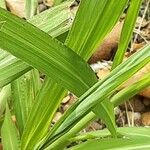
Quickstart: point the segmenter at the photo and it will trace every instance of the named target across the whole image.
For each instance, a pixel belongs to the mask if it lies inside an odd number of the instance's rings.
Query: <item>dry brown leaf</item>
[[[6,4],[8,9],[14,14],[22,18],[26,17],[25,16],[25,1],[23,0],[6,0]]]
[[[98,48],[97,50],[88,61],[90,64],[95,63],[98,61],[103,60],[109,60],[113,55],[113,54],[116,50],[117,49],[120,36],[123,24],[123,22],[118,22],[114,28],[109,34],[103,42]]]

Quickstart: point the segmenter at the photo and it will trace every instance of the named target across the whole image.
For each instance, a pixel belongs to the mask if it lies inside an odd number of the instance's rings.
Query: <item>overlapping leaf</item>
[[[4,112],[7,101],[10,97],[11,93],[11,90],[10,85],[6,85],[8,86],[3,87],[0,92],[0,118],[1,116]]]
[[[6,106],[6,110],[5,117],[2,127],[1,131],[2,139],[3,149],[8,150],[19,150],[20,145],[19,141],[20,142],[18,137],[17,130],[13,122],[12,121],[11,115],[7,104]]]
[[[31,67],[26,63],[19,59],[13,56],[9,53],[4,51],[5,50],[0,49],[0,57],[1,55],[0,62],[0,87],[2,87],[9,83],[15,79],[31,69],[33,67]]]
[[[99,116],[101,117],[109,119],[111,121],[107,124],[109,124],[109,129],[113,129],[112,130],[113,135],[115,133],[114,126],[114,120],[112,119],[113,117],[113,112],[112,114],[113,110],[112,106],[111,108],[111,112],[110,109],[107,104],[108,104],[108,100],[107,102],[103,102],[103,106],[102,104],[99,108],[98,106]],[[28,134],[27,133],[25,138],[25,135],[23,138],[25,142],[25,139],[28,139],[27,136],[28,138]],[[44,29],[42,26],[42,23],[38,25],[37,23],[37,25],[38,27],[42,27]],[[36,24],[36,19],[39,20],[38,19],[38,15],[36,18],[35,20],[34,18],[34,20]],[[95,82],[95,80],[93,80],[93,85]],[[76,51],[78,50],[74,49],[72,50]],[[81,9],[83,8],[81,7],[80,7]],[[53,14],[52,17],[53,19]],[[46,32],[46,27],[45,30]],[[81,95],[76,95],[79,96]],[[47,111],[48,113],[48,108]],[[30,145],[32,144],[27,144]],[[80,12],[80,9],[79,10]],[[89,27],[90,29],[90,26]]]
[[[124,55],[127,49],[129,42],[130,42],[134,27],[138,14],[140,6],[141,6],[142,0],[131,0],[128,10],[127,15],[125,19],[121,35],[120,40],[118,45],[118,49],[115,55],[115,57],[113,61],[113,64],[112,69],[113,69],[123,61]]]
[[[144,49],[135,54],[126,61],[120,65],[109,74],[106,78],[101,81],[98,82],[84,94],[80,97],[80,98],[65,114],[57,124],[55,127],[49,134],[46,138],[47,143],[52,142],[59,138],[62,134],[71,128],[86,114],[99,102],[100,102],[113,93],[116,88],[130,77],[145,65],[150,62],[150,45],[147,45]]]
[[[20,137],[22,135],[24,128],[24,127],[26,123],[30,112],[35,99],[36,95],[40,88],[40,79],[39,74],[37,70],[34,70],[30,71],[19,78],[11,83],[12,95],[13,100],[14,108],[16,119],[17,125],[20,133]]]
[[[82,60],[78,55],[66,47],[56,40],[52,38],[47,34],[43,32],[37,28],[26,22],[12,15],[8,12],[2,9],[0,9],[0,19],[1,23],[0,30],[0,42],[1,48],[5,49],[10,52],[14,55],[18,57],[40,70],[46,74],[61,85],[67,88],[74,93],[78,95],[81,91],[85,92],[83,90],[85,86],[86,86],[88,90],[88,87],[93,85],[93,80],[95,79],[95,75],[87,64],[87,63]],[[78,87],[78,89],[74,90],[74,87]]]
[[[73,48],[71,49],[76,49],[77,53],[82,57],[83,56],[85,60],[88,60],[99,45],[104,39],[105,37],[111,30],[117,22],[119,18],[127,4],[128,0],[121,0],[123,1],[117,0],[104,0],[98,1],[100,0],[88,1],[84,1],[84,0],[80,2],[80,7],[82,7],[82,11],[78,11],[76,18],[73,24],[72,30],[70,32],[66,42],[67,46]],[[88,10],[88,14],[87,16],[87,12]]]
[[[72,23],[69,19],[73,17],[73,13],[74,12],[70,11],[69,5],[70,7],[70,1],[61,5],[46,11],[30,19],[29,22],[34,25],[39,27],[42,30],[46,32],[47,32],[54,37],[56,37],[63,33],[69,29]],[[13,56],[9,53],[1,49],[0,50],[0,66],[1,64],[0,71],[0,87],[2,87],[20,76],[30,70],[31,70],[32,67],[31,67],[23,61]],[[59,17],[59,22],[56,18],[61,16],[61,20]]]
[[[89,140],[89,141],[78,145],[74,147],[70,148],[70,150],[82,150],[84,149],[89,150],[93,150],[93,146],[96,149],[101,149],[118,150],[138,150],[136,149],[148,150],[150,147],[149,139],[150,140],[149,128],[141,128],[135,127],[133,128],[118,128],[118,132],[122,135],[124,135],[124,137],[123,138],[115,139],[109,137],[107,137],[111,135],[107,132],[107,130],[92,132],[86,133],[88,134],[82,135],[81,136],[74,138],[77,140],[81,140],[93,138],[102,138],[104,139],[93,140]],[[108,145],[108,141],[109,139],[109,143]]]
[[[48,131],[49,126],[52,120],[54,115],[62,100],[66,93],[66,90],[65,90],[56,83],[54,82],[49,78],[50,79],[46,79],[40,91],[35,100],[36,101],[36,105],[35,103],[32,108],[35,110],[32,110],[26,124],[23,136],[22,137],[21,146],[22,144],[22,149],[30,149],[34,148],[34,147]]]
[[[25,6],[26,10],[25,8],[26,12],[25,10],[26,14],[26,19],[28,19],[32,17],[34,15],[35,15],[37,8],[38,4],[38,0],[26,0],[25,2]]]
[[[137,94],[142,90],[143,90],[150,85],[150,73],[145,74],[147,75],[143,75],[142,79],[141,79],[137,82],[130,86],[125,88],[112,97],[111,102],[116,106],[117,106],[127,100],[131,97]]]

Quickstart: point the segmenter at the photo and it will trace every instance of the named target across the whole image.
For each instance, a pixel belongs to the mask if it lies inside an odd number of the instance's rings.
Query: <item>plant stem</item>
[[[53,149],[62,149],[71,142],[70,139],[72,137],[73,137],[80,131],[89,123],[93,120],[96,119],[96,115],[92,112],[91,112],[88,114],[81,120],[68,132],[61,137],[53,143],[48,147],[44,150]]]

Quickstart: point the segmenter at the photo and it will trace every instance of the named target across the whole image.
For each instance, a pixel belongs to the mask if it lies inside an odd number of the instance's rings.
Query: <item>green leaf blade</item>
[[[0,87],[2,87],[6,85],[12,81],[13,80],[20,76],[26,72],[32,69],[31,68],[29,65],[17,58],[16,58],[3,50],[0,49],[0,54],[2,57],[0,60]]]
[[[149,48],[150,50],[150,45],[146,45],[144,49],[142,50],[133,55],[115,69],[104,79],[98,82],[91,88],[85,93],[81,96],[79,100],[70,108],[58,122],[53,130],[45,137],[45,142],[46,140],[48,144],[49,141],[55,141],[62,134],[68,130],[75,124],[92,109],[100,102],[101,102],[106,98],[112,94],[117,87],[118,87],[129,78],[145,65],[150,62],[150,53]]]
[[[6,106],[6,112],[4,122],[1,130],[2,140],[3,148],[6,150],[19,150],[19,143],[20,145],[19,141],[16,128],[12,121],[10,112],[7,104]]]
[[[93,72],[87,63],[86,63],[75,53],[57,41],[57,40],[53,39],[47,34],[41,31],[37,28],[22,20],[16,17],[1,9],[0,10],[1,14],[0,16],[0,20],[6,21],[5,25],[0,30],[0,38],[3,39],[0,43],[2,48],[7,50],[16,56],[23,59],[25,61],[43,72],[52,78],[57,82],[69,89],[74,93],[77,94],[83,92],[84,87],[88,87],[93,85],[93,80],[97,80]],[[78,87],[76,86],[80,87],[75,92],[74,87]],[[13,31],[14,30],[16,30],[17,34]],[[32,29],[32,34],[31,32]],[[1,42],[4,41],[6,42]]]
[[[39,71],[33,70],[31,71],[30,71],[19,78],[11,83],[12,95],[14,107],[15,117],[16,115],[16,120],[20,134],[20,136],[22,136],[23,130],[32,107],[35,102],[35,99],[36,95],[40,88],[40,84],[38,84],[40,79],[38,72]],[[35,80],[36,73],[37,74],[38,74],[36,78]],[[36,89],[35,87],[36,85]]]
[[[35,106],[34,104],[32,108],[33,109],[35,110],[31,112],[26,124],[23,136],[22,135],[21,145],[22,149],[33,149],[34,147],[42,138],[47,132],[50,124],[51,123],[55,113],[61,102],[66,93],[66,90],[65,90],[59,85],[55,83],[50,79],[46,79],[40,91],[35,100],[36,102]]]
[[[70,26],[71,26],[72,22],[69,21],[72,16],[72,12],[69,7],[71,3],[70,1],[68,2],[63,4],[59,6],[53,8],[37,15],[28,20],[30,23],[38,27],[42,30],[46,32],[47,32],[54,37],[56,37],[68,30],[69,30]],[[0,50],[0,65],[1,63],[0,72],[0,87],[2,87],[6,85],[18,77],[32,69],[33,68],[23,61],[13,56],[9,53],[1,49]],[[61,17],[61,19],[59,18],[59,22],[56,18]],[[3,21],[1,25],[5,24],[4,23]],[[5,64],[4,62],[2,59],[6,60],[5,61]],[[8,58],[3,58],[6,57]]]
[[[25,6],[26,10],[25,8],[26,15],[26,19],[28,19],[34,16],[36,13],[37,8],[38,4],[38,0],[25,0]]]
[[[8,86],[3,87],[0,92],[0,117],[4,112],[5,108],[8,98],[10,98],[11,94],[11,90],[10,85],[6,85]]]
[[[88,60],[94,52],[100,43],[104,40],[105,36],[109,33],[118,20],[124,9],[128,1],[129,0],[118,1],[120,0],[104,0],[100,1],[98,0],[92,1],[88,0],[90,1],[81,1],[80,7],[83,7],[82,11],[78,12],[75,21],[69,34],[68,38],[66,42],[67,46],[68,46],[73,49],[77,49],[77,53],[84,57],[85,60]],[[89,15],[85,15],[87,14],[87,10],[90,10]]]
[[[150,147],[149,139],[150,140],[149,128],[139,127],[135,127],[131,128],[127,127],[122,127],[124,128],[118,128],[118,131],[123,137],[116,139],[111,138],[109,133],[108,134],[107,130],[98,131],[86,133],[85,135],[81,135],[78,137],[75,138],[78,139],[82,140],[86,138],[91,137],[99,138],[98,140],[90,140],[84,143],[82,143],[76,146],[69,149],[70,150],[78,150],[83,149],[92,150],[94,146],[95,149],[101,149],[118,150],[138,150],[136,149],[143,150],[148,150]],[[108,141],[109,139],[109,143],[108,145]],[[104,139],[100,139],[100,138],[102,138]]]
[[[132,0],[130,3],[130,5],[128,10],[127,15],[124,22],[123,28],[122,30],[120,39],[117,52],[116,52],[114,60],[113,59],[113,64],[112,69],[113,69],[122,62],[126,51],[129,43],[130,42],[134,27],[138,14],[142,1],[143,0]]]

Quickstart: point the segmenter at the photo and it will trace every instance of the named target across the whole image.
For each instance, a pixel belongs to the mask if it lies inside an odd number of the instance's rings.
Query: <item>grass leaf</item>
[[[0,3],[0,7],[4,8],[5,10],[6,8],[6,4],[5,0],[1,0]]]
[[[31,71],[30,71],[19,78],[11,83],[12,95],[14,105],[14,109],[17,123],[20,134],[20,136],[22,135],[24,128],[25,125],[30,112],[32,107],[33,103],[35,103],[35,99],[36,95],[40,88],[40,79],[38,71],[34,70],[33,70]],[[35,76],[39,76],[37,77],[35,79]]]
[[[125,88],[120,91],[111,98],[111,102],[115,104],[115,106],[117,106],[122,103],[129,99],[131,97],[137,94],[142,90],[143,90],[150,85],[150,80],[149,76],[150,78],[150,73],[146,73],[148,74],[143,75],[143,77],[137,82],[128,87]]]
[[[100,33],[96,36],[98,37],[102,40],[108,32],[113,26],[113,24],[104,24],[104,22],[101,22],[98,26],[94,26],[98,22],[99,18],[100,20],[102,13],[105,18],[105,22],[106,21],[110,18],[105,17],[108,15],[106,10],[110,8],[105,6],[110,5],[111,5],[112,9],[114,7],[115,3],[110,4],[108,0],[103,1],[105,0],[99,1],[98,0],[92,1],[88,0],[86,1],[81,1],[80,4],[75,20],[67,38],[65,44],[80,55],[82,57],[86,60],[92,55],[93,49],[89,47],[91,46],[90,43],[85,43],[90,39],[91,41],[91,33],[95,32]],[[108,128],[114,136],[116,135],[115,116],[113,112],[113,108],[111,103],[109,101],[105,101],[100,104],[97,105],[97,107],[93,108],[93,112],[100,118],[104,121]],[[104,35],[99,31],[97,31],[98,28],[104,26],[103,33],[105,33]],[[94,37],[92,43],[98,44],[98,41],[96,37]],[[120,15],[119,13],[115,16],[113,21],[117,21],[117,17]],[[122,7],[125,7],[121,4],[119,9],[119,7],[117,8],[118,10]],[[89,44],[87,49],[86,44]]]
[[[102,1],[96,0],[93,1],[89,0],[84,0],[80,2],[80,6],[82,10],[77,12],[75,20],[66,42],[67,46],[73,49],[76,49],[77,53],[86,60],[88,60],[102,41],[103,41],[105,37],[111,30],[114,26],[118,20],[124,9],[128,1],[129,0],[100,0]],[[87,9],[88,11],[88,16],[87,13]]]
[[[15,57],[9,53],[1,49],[0,50],[0,87],[2,87],[6,85],[17,78],[18,77],[22,75],[28,71],[32,69],[32,67],[31,67],[27,64],[21,60]]]
[[[13,122],[12,121],[11,115],[7,104],[6,106],[6,110],[5,117],[2,127],[1,131],[2,141],[3,149],[6,150],[19,150],[19,143],[20,145],[19,141],[17,131],[15,126]]]
[[[123,28],[122,30],[120,39],[117,52],[116,52],[113,62],[112,70],[113,69],[123,61],[124,55],[128,47],[129,43],[130,42],[133,31],[135,24],[138,14],[142,1],[143,0],[131,0],[130,3],[127,13],[124,23]]]
[[[47,132],[50,124],[57,109],[58,108],[63,97],[65,96],[66,92],[64,89],[50,79],[46,79],[40,91],[35,100],[37,102],[33,105],[32,110],[26,124],[23,136],[22,135],[21,145],[22,149],[33,149],[36,144]]]
[[[38,0],[25,0],[25,9],[26,15],[26,19],[28,19],[34,16],[36,13],[37,8],[38,4]]]
[[[118,128],[118,132],[125,138],[120,137],[122,138],[114,139],[107,136],[111,136],[110,135],[107,130],[98,131],[86,133],[86,134],[75,137],[75,140],[78,140],[91,139],[91,140],[89,140],[86,142],[80,144],[69,149],[70,150],[82,150],[84,149],[89,150],[93,150],[93,146],[96,149],[101,149],[118,150],[138,150],[136,149],[148,150],[150,147],[150,142],[149,144],[150,137],[150,133],[149,135],[150,130],[149,128],[139,127],[134,127],[130,128],[128,127],[124,127],[122,128]],[[92,140],[92,137],[93,138],[99,138],[99,139],[96,140]],[[108,141],[109,139],[109,143],[108,145]]]
[[[39,27],[42,30],[46,32],[47,32],[54,37],[56,37],[63,33],[69,29],[71,25],[70,19],[72,15],[72,12],[69,7],[70,6],[70,2],[68,2],[60,5],[37,15],[33,17],[29,20],[28,21],[32,24]],[[27,72],[33,68],[28,65],[28,64],[21,60],[13,56],[9,53],[1,49],[0,50],[0,66],[1,64],[0,71],[0,87],[2,87]],[[59,18],[60,20],[59,22],[56,18]]]
[[[57,123],[55,127],[49,133],[42,142],[46,144],[43,145],[47,145],[51,143],[57,139],[63,134],[67,132],[71,128],[84,116],[92,110],[98,103],[103,101],[106,98],[112,94],[117,87],[128,79],[145,65],[150,62],[150,46],[146,45],[142,50],[133,55],[115,69],[104,79],[98,82],[91,88],[79,98],[79,100],[74,104],[72,106]]]
[[[10,52],[14,55],[20,58],[39,70],[43,72],[61,85],[65,87],[71,91],[72,92],[78,95],[79,93],[84,92],[83,89],[86,86],[88,90],[88,87],[93,85],[92,81],[96,79],[94,73],[85,61],[82,60],[77,54],[66,47],[63,44],[56,40],[51,37],[47,34],[23,20],[22,20],[6,11],[2,9],[0,9],[0,20],[2,21],[6,21],[3,26],[0,30],[0,39],[4,39],[0,41],[1,48],[2,48]],[[74,87],[79,87],[78,89]]]
[[[11,90],[10,85],[6,85],[8,86],[3,87],[0,92],[0,118],[1,116],[4,112],[5,108],[8,98],[10,98],[11,94]]]

